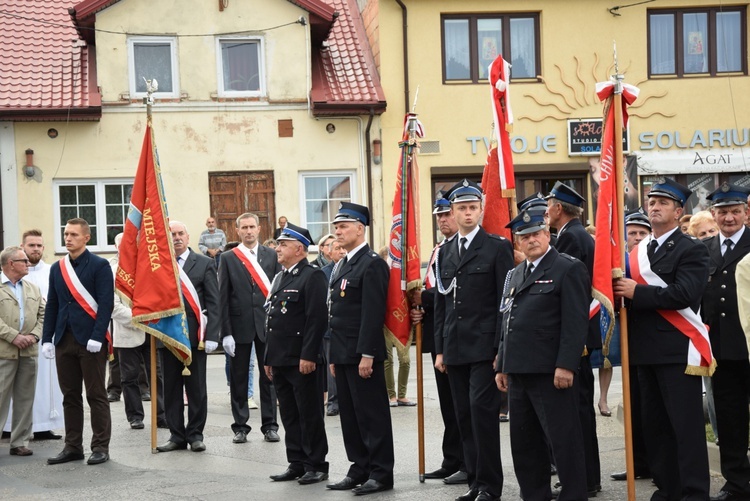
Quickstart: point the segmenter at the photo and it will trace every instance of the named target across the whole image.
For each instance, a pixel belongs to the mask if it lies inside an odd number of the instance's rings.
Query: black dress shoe
[[[145,426],[142,420],[138,419],[134,419],[134,420],[130,422],[130,427],[133,429],[144,429]]]
[[[475,501],[498,501],[498,499],[500,499],[485,491],[480,491],[476,498],[475,497]]]
[[[293,480],[298,479],[303,476],[302,472],[294,470],[288,467],[283,473],[275,475],[270,475],[270,479],[277,482],[289,481]]]
[[[425,473],[424,478],[427,479],[444,479],[456,472],[441,467],[436,470],[429,472]]]
[[[722,490],[717,494],[717,496],[710,497],[710,501],[746,501],[750,500],[750,495],[739,494],[728,491]]]
[[[87,461],[87,464],[92,465],[101,464],[109,460],[109,456],[108,453],[102,452],[93,452]]]
[[[108,395],[108,401],[111,402],[115,402],[120,400],[120,395],[117,394],[113,392],[109,392]]]
[[[457,497],[454,501],[474,501],[477,497],[479,493],[480,492],[476,489],[471,489],[462,495]]]
[[[141,400],[144,401],[151,401],[151,394],[148,392],[141,394]]]
[[[351,490],[356,495],[366,495],[374,493],[392,489],[392,485],[388,485],[377,481],[373,479],[369,479],[360,486]]]
[[[162,420],[157,422],[157,428],[166,429],[170,428],[169,427],[167,422],[165,421],[167,420]]]
[[[330,410],[329,408],[326,413],[327,416],[335,416],[339,415],[339,410],[337,409]]]
[[[460,471],[460,470],[444,478],[443,482],[449,485],[453,485],[468,484],[468,474],[464,471]]]
[[[610,478],[615,481],[623,481],[627,480],[627,472],[618,472],[610,475]],[[637,479],[644,479],[651,478],[650,473],[642,473],[636,472],[634,478]]]
[[[276,430],[267,430],[269,431],[265,432],[264,440],[268,442],[279,442],[280,438]]]
[[[11,433],[8,431],[2,431],[2,439],[7,439],[11,438]]]
[[[233,443],[238,444],[247,442],[247,433],[243,431],[238,431],[233,438]]]
[[[196,440],[196,441],[191,442],[190,447],[193,452],[202,452],[206,450],[206,447],[204,443],[200,440]]]
[[[58,440],[62,438],[62,435],[54,433],[51,429],[47,431],[37,432],[34,433],[33,438],[35,440]]]
[[[84,459],[84,454],[82,453],[64,450],[61,453],[54,457],[48,459],[47,462],[50,466],[51,465],[66,463],[72,461]]]
[[[326,487],[331,490],[350,490],[355,488],[364,481],[362,480],[358,480],[347,476],[340,481],[336,483],[331,484],[327,484]]]
[[[328,472],[311,471],[307,471],[302,477],[298,479],[298,483],[302,485],[306,485],[320,482],[328,479]]]
[[[156,447],[157,451],[162,452],[169,452],[177,450],[184,450],[188,447],[186,443],[181,444],[171,441],[167,441],[166,443]]]

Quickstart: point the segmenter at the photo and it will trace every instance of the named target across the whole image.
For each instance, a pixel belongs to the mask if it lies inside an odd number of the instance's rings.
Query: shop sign
[[[603,118],[594,118],[592,119],[570,119],[567,121],[568,141],[568,156],[600,156],[601,152],[601,141],[603,129]],[[623,153],[629,153],[629,127],[623,131]]]
[[[712,173],[746,171],[750,170],[750,148],[717,148],[713,149],[685,149],[666,151],[635,151],[638,161],[638,175],[673,174]]]

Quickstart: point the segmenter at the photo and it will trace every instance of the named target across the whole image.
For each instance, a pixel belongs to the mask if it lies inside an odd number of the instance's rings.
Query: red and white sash
[[[203,312],[197,292],[190,279],[182,268],[178,266],[182,292],[195,316],[199,321],[198,337],[199,347],[204,341],[207,322],[207,317]]]
[[[60,262],[60,267],[63,279],[71,294],[82,309],[96,321],[98,309],[98,303],[83,285],[74,270],[68,254]],[[108,328],[105,334],[105,338],[108,343],[109,355],[113,354],[112,338]]]
[[[269,280],[257,260],[251,260],[236,246],[232,251],[239,259],[243,264],[245,268],[250,275],[251,279],[260,290],[264,297],[268,297],[271,285]]]
[[[703,322],[698,313],[688,307],[680,310],[657,310],[657,312],[678,330],[689,338],[689,345],[687,361],[686,374],[693,375],[709,376],[713,374],[716,364],[713,358],[711,348],[707,326]],[[632,278],[641,285],[648,285],[665,288],[667,284],[652,270],[647,253],[647,247],[650,240],[641,242],[630,253],[630,266]]]

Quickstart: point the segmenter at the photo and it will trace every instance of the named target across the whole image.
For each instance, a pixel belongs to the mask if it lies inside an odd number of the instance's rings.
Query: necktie
[[[731,252],[732,249],[734,245],[733,241],[731,239],[727,238],[724,242],[724,246],[722,249],[722,254],[723,256],[730,252]]]
[[[335,273],[332,282],[335,282],[338,277],[341,273],[341,271],[347,262],[348,260],[348,256],[345,256],[342,260],[341,259],[335,268]]]
[[[182,263],[183,259],[182,256],[178,256],[176,261],[177,261],[178,266],[182,267]]]
[[[526,281],[533,271],[534,267],[533,263],[527,263],[524,274],[524,281]]]
[[[459,257],[462,257],[467,249],[466,246],[467,242],[467,238],[465,237],[461,237],[459,241],[460,241],[459,252]]]
[[[658,243],[656,239],[654,239],[648,244],[647,253],[647,254],[649,258],[653,257],[654,254],[658,246]]]

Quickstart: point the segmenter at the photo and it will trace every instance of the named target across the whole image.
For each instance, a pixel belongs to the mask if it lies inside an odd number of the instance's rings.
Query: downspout
[[[409,76],[408,53],[408,47],[407,36],[408,32],[407,15],[407,8],[401,0],[396,0],[396,3],[402,8],[402,27],[403,49],[404,86],[405,100],[405,113],[409,114],[410,108],[410,97]]]
[[[372,123],[375,115],[374,108],[370,108],[368,122],[365,130],[366,156],[366,174],[367,180],[366,185],[367,201],[366,206],[372,211],[372,161],[370,133]],[[374,230],[372,220],[368,226],[370,244],[374,246]],[[377,253],[377,249],[374,249]]]

